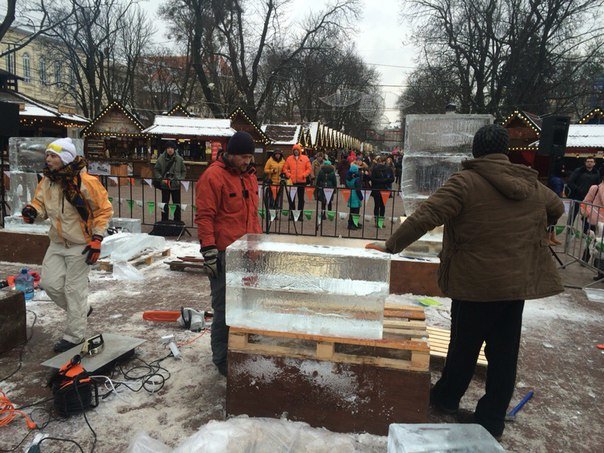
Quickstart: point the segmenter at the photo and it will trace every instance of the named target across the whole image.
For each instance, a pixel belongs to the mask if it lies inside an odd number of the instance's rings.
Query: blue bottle
[[[25,299],[26,301],[32,299],[34,295],[34,276],[30,275],[27,268],[23,268],[20,273],[15,279],[15,289],[24,293]]]

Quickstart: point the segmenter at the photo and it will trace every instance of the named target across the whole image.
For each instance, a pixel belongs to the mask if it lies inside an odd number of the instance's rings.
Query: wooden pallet
[[[450,339],[450,330],[428,326],[427,331],[429,335],[430,349],[430,353],[432,356],[446,358]],[[478,365],[483,366],[487,366],[488,364],[484,351],[484,343],[481,348],[477,362]]]
[[[137,266],[150,265],[159,259],[165,257],[170,256],[171,252],[169,248],[159,251],[155,251],[142,254],[134,257],[127,262],[135,267]],[[102,260],[98,261],[100,270],[109,272],[113,272],[113,263],[109,261]]]
[[[174,261],[167,262],[171,270],[176,271],[185,271],[188,269],[192,269],[201,270],[205,272],[204,262],[204,258],[198,257],[185,256],[183,257],[178,257],[178,259]]]
[[[392,310],[397,317],[389,317],[389,321],[397,326],[380,340],[334,337],[297,333],[247,329],[231,327],[229,334],[229,351],[301,359],[312,359],[339,363],[362,364],[407,371],[428,371],[430,352],[423,317],[423,309],[414,307]],[[409,315],[418,319],[403,316]]]

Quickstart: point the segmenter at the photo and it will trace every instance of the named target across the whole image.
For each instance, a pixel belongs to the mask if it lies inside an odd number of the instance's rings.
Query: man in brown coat
[[[478,402],[474,415],[475,421],[485,427],[493,436],[498,437],[503,433],[505,414],[514,391],[524,300],[546,297],[562,292],[563,288],[548,247],[547,226],[554,225],[563,212],[563,204],[553,192],[539,182],[537,172],[525,166],[510,163],[508,156],[508,131],[497,124],[481,127],[474,137],[472,151],[475,158],[462,163],[463,170],[455,174],[405,221],[384,244],[374,243],[367,247],[398,254],[430,230],[444,224],[443,247],[438,275],[440,288],[451,300],[451,338],[445,366],[440,379],[431,390],[431,404],[445,413],[454,414],[472,378],[481,345],[486,342],[485,352],[488,362],[486,393]]]

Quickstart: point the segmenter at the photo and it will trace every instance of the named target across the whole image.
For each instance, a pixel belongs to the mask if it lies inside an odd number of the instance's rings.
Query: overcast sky
[[[399,115],[395,107],[395,103],[405,84],[407,76],[414,66],[417,50],[409,41],[409,25],[401,16],[402,0],[361,0],[362,8],[362,15],[359,21],[355,32],[350,37],[355,42],[358,52],[365,62],[374,66],[381,75],[381,81],[386,110],[385,114],[391,122],[398,120]],[[328,4],[328,0],[292,0],[287,9],[295,23],[296,18],[302,19],[311,10],[320,10]],[[155,21],[159,32],[156,41],[167,42],[160,21]],[[167,0],[149,0],[150,9],[156,13],[159,6]]]

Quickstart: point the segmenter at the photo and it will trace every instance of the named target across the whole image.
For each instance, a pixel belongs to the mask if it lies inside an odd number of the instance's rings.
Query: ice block
[[[118,232],[135,233],[141,233],[142,219],[123,218],[115,217],[110,220],[109,228],[115,228]]]
[[[461,162],[472,157],[471,153],[473,136],[480,127],[493,123],[492,115],[476,115],[446,114],[444,115],[407,115],[406,119],[405,146],[405,153],[403,157],[401,187],[405,212],[408,215],[412,214],[420,203],[425,200],[440,187],[454,173],[461,170]]]
[[[23,219],[20,213],[10,216],[6,216],[4,219],[4,230],[13,232],[24,233],[49,234],[50,226],[50,221],[47,219],[43,221],[38,220],[33,224],[27,224],[23,222]]]
[[[388,453],[407,453],[440,452],[471,453],[477,452],[486,453],[497,453],[505,451],[486,429],[477,424],[390,424],[388,438]]]
[[[229,326],[245,328],[352,338],[382,339],[384,301],[389,293],[390,269],[390,254],[364,249],[368,241],[317,237],[264,235],[246,235],[227,248],[226,255],[226,321]]]
[[[36,173],[16,171],[10,171],[10,189],[11,209],[13,213],[21,213],[21,211],[26,204],[30,203],[34,196],[38,181],[38,174]]]
[[[45,152],[48,145],[58,137],[11,137],[9,140],[9,167],[11,171],[33,172],[32,173],[42,172],[45,166]],[[78,155],[83,156],[83,139],[72,139]]]
[[[408,152],[450,153],[454,154],[471,152],[471,146],[474,135],[479,128],[493,122],[493,117],[488,114],[443,114],[441,115],[406,115],[406,122],[404,148],[406,156]]]

